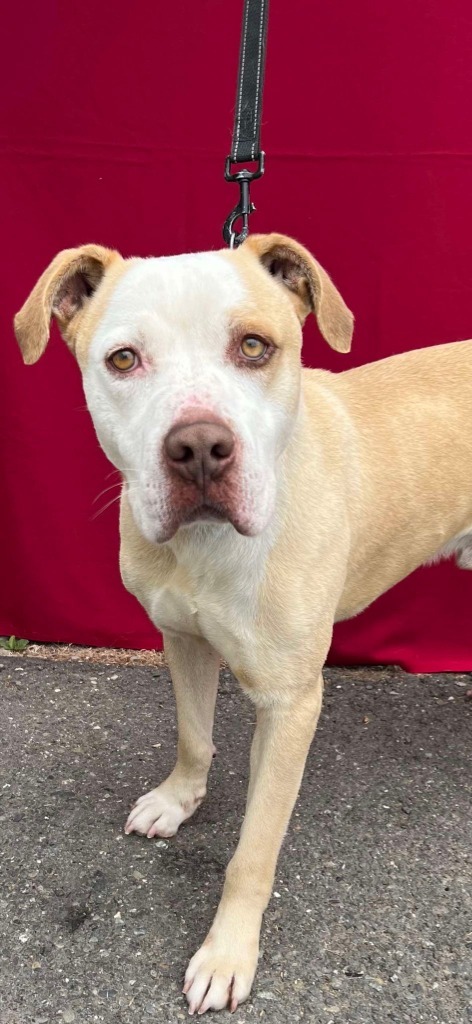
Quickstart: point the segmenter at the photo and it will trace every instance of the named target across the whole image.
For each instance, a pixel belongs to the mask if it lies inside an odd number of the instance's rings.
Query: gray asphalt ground
[[[162,779],[172,766],[176,736],[172,693],[166,670],[0,658],[1,743],[0,750],[0,817],[3,844],[0,871],[0,1024],[171,1022],[188,1019],[180,985],[187,962],[206,934],[219,898],[225,866],[236,843],[245,800],[253,711],[227,672],[222,673],[215,737],[218,749],[206,802],[175,839],[165,841],[123,836],[123,824],[133,800]],[[280,858],[274,893],[265,916],[260,964],[251,999],[230,1018],[237,1023],[307,1021],[323,1024],[383,1024],[389,1022],[460,1024],[472,1020],[471,954],[472,950],[471,701],[466,696],[471,677],[451,675],[414,677],[393,669],[329,670],[324,712],[309,758],[302,790]]]

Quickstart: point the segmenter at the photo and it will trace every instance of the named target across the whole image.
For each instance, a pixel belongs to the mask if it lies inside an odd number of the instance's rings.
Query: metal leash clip
[[[262,150],[257,157],[258,166],[255,171],[251,171],[246,168],[235,172],[231,172],[232,159],[229,155],[226,160],[225,171],[225,180],[238,182],[240,190],[240,196],[239,201],[224,223],[223,232],[224,241],[232,249],[238,247],[247,237],[249,230],[248,218],[251,213],[256,209],[250,198],[250,182],[262,176],[264,172],[264,159],[265,155]],[[238,219],[242,219],[242,227],[239,232],[234,230],[234,224]]]

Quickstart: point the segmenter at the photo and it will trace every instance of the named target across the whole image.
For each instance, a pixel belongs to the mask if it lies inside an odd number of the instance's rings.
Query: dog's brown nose
[[[164,439],[164,452],[169,465],[183,480],[194,482],[203,492],[210,481],[220,478],[234,459],[234,437],[229,428],[222,421],[208,422],[203,420],[182,425],[178,424],[171,429]]]

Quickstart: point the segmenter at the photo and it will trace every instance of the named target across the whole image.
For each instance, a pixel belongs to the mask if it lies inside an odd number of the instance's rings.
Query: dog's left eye
[[[120,349],[115,352],[109,357],[108,361],[113,367],[115,369],[123,373],[128,372],[136,367],[139,361],[137,355],[133,350],[127,349]]]
[[[269,345],[261,339],[256,337],[248,336],[242,340],[240,347],[241,353],[248,359],[256,361],[261,359],[268,351]]]

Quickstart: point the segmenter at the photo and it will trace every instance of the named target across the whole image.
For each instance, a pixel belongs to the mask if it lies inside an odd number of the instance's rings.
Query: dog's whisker
[[[118,487],[122,488],[126,483],[126,481],[122,476],[119,480],[115,481],[101,491],[97,495],[93,500],[93,504],[97,501],[105,494],[113,489]],[[138,475],[136,472],[135,479],[138,479]],[[119,472],[117,469],[113,472]],[[112,474],[108,474],[108,478],[109,476]]]
[[[97,517],[103,513],[119,500],[120,500],[121,496],[119,493],[118,495],[114,496],[110,501],[101,508],[95,512],[91,518],[93,522]]]
[[[93,521],[100,515],[117,502],[121,500],[121,489],[120,492],[113,497],[113,498],[102,507],[95,512],[91,519]],[[138,487],[133,488],[128,488],[127,493],[128,494],[140,492]],[[109,490],[113,489],[113,485],[106,489],[102,494]],[[94,500],[98,500],[100,496],[99,494]]]
[[[118,487],[122,488],[122,481],[116,481],[116,482],[103,489],[93,500],[93,504],[96,502],[107,493],[114,489]]]
[[[112,475],[119,474],[122,478],[125,473],[133,475],[138,477],[138,471],[133,467],[122,467],[121,469],[113,468],[105,477],[106,480],[110,478]]]

